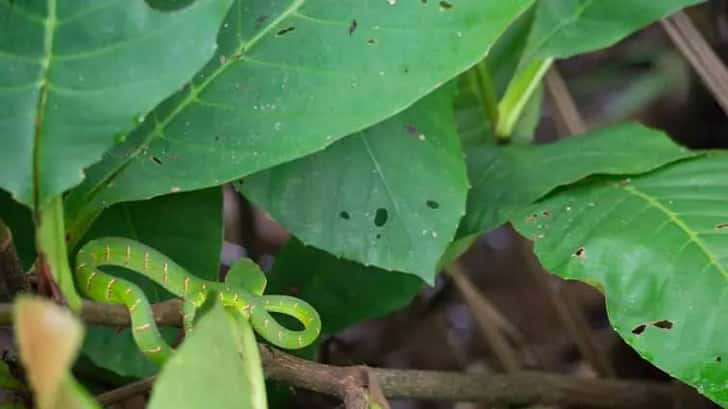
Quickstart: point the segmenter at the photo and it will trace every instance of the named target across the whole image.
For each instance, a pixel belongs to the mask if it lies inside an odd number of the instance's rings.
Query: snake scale
[[[141,289],[134,283],[100,270],[100,266],[118,266],[146,276],[183,300],[183,317],[184,327],[187,332],[191,331],[195,312],[211,294],[218,294],[223,305],[238,312],[250,321],[252,327],[260,336],[276,346],[287,349],[302,348],[309,345],[318,337],[321,327],[320,317],[315,309],[303,300],[283,295],[262,295],[263,288],[246,288],[229,281],[223,282],[203,280],[193,275],[164,254],[148,246],[133,240],[117,237],[108,237],[89,241],[79,250],[76,257],[75,274],[78,287],[90,298],[95,301],[127,305],[131,318],[131,329],[134,340],[142,352],[152,361],[160,365],[169,358],[173,350],[162,337],[154,320],[150,303]],[[292,330],[283,326],[272,316],[270,312],[288,315],[296,319],[304,327],[300,330]]]

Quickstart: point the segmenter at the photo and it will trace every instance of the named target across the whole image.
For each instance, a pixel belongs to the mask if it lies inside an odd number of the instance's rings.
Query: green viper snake
[[[161,365],[171,356],[173,350],[162,337],[155,323],[150,303],[143,292],[136,284],[102,271],[99,266],[119,266],[141,274],[151,279],[183,300],[183,319],[185,332],[191,331],[195,312],[211,294],[217,293],[224,306],[237,311],[250,320],[251,326],[260,336],[276,346],[287,349],[302,348],[312,343],[320,333],[321,323],[318,313],[311,305],[297,298],[281,295],[263,295],[264,281],[262,285],[246,285],[227,279],[225,283],[200,279],[191,274],[164,254],[139,242],[124,238],[110,237],[90,241],[79,250],[76,258],[75,273],[78,287],[90,298],[96,301],[127,305],[131,318],[131,331],[136,344],[151,361]],[[270,312],[292,316],[303,325],[303,330],[292,330],[285,327],[274,319]],[[256,278],[244,281],[255,282]]]

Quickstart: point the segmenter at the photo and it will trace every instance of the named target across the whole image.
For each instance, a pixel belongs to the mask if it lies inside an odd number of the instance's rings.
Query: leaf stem
[[[471,71],[474,81],[477,86],[478,93],[486,118],[488,118],[490,122],[488,127],[494,127],[498,120],[498,99],[490,72],[486,64],[486,60],[484,60],[474,66]]]
[[[508,142],[518,121],[520,118],[524,109],[553,62],[553,58],[540,59],[533,60],[520,70],[516,74],[509,84],[503,97],[498,105],[498,121],[495,128],[496,137],[501,142]]]
[[[37,245],[39,253],[38,263],[47,263],[51,276],[60,289],[71,310],[79,312],[81,308],[81,299],[76,290],[74,284],[73,275],[68,263],[68,258],[65,234],[62,196],[58,195],[51,199],[40,211],[37,221]],[[44,268],[40,264],[38,268]]]

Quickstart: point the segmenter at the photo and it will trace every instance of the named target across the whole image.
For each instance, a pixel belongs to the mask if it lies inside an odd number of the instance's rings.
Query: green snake
[[[263,338],[276,346],[287,349],[302,348],[309,345],[318,337],[321,327],[320,317],[315,309],[303,300],[283,295],[263,295],[265,277],[242,277],[243,282],[227,279],[223,282],[203,280],[193,275],[162,253],[139,242],[124,238],[110,237],[89,241],[77,252],[75,274],[78,287],[91,299],[102,302],[127,305],[131,318],[131,332],[137,345],[150,360],[161,365],[171,356],[173,350],[162,337],[154,320],[151,305],[143,292],[136,284],[102,271],[99,266],[119,266],[146,276],[183,300],[183,321],[186,334],[191,331],[195,312],[211,294],[217,293],[224,306],[237,311],[249,320],[254,330]],[[292,330],[285,327],[273,318],[271,312],[288,315],[296,319],[303,326],[303,330]]]

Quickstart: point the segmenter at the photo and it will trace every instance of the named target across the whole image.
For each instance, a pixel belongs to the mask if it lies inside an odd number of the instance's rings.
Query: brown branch
[[[383,394],[390,398],[460,401],[475,401],[490,405],[511,405],[554,404],[596,408],[625,408],[670,407],[672,399],[671,387],[667,385],[648,382],[631,382],[575,378],[567,376],[534,372],[521,372],[500,375],[470,374],[451,372],[368,368],[376,375]],[[267,377],[313,391],[339,397],[344,399],[348,390],[364,386],[363,367],[340,367],[321,364],[304,360],[263,346],[261,352]]]
[[[726,114],[728,114],[728,70],[690,19],[684,12],[680,11],[671,17],[661,20],[661,25],[678,49],[690,63]]]
[[[383,369],[354,366],[345,367],[326,365],[301,359],[261,345],[261,353],[266,375],[270,379],[286,382],[300,388],[338,397],[346,403],[348,408],[357,408],[368,399],[368,370],[376,378],[383,395],[388,398],[402,398],[459,401],[477,401],[493,405],[555,404],[597,408],[624,409],[651,407],[668,407],[672,399],[672,389],[670,385],[651,382],[601,380],[597,379],[581,379],[568,376],[534,372],[518,372],[503,375],[469,374],[452,372]],[[125,306],[86,302],[80,315],[85,322],[115,326],[129,325],[129,318]],[[181,303],[176,300],[154,305],[155,318],[160,325],[180,325]],[[152,380],[147,380],[143,383],[130,385],[100,396],[106,401],[117,400],[146,389]],[[11,310],[10,304],[0,304],[0,324],[10,324],[10,317],[6,312]]]

